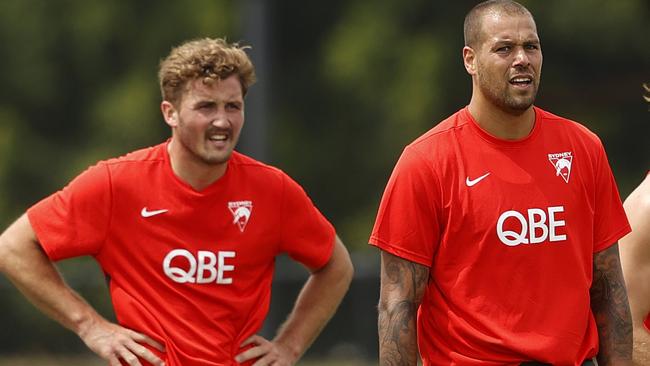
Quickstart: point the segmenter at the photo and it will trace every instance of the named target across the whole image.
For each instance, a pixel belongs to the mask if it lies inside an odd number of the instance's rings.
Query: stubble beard
[[[187,152],[194,158],[194,160],[208,166],[218,166],[228,162],[233,153],[234,147],[237,143],[238,137],[234,139],[234,142],[231,148],[217,152],[211,152],[208,146],[210,143],[207,136],[204,135],[203,146],[198,146],[198,144],[193,143],[191,136],[186,135],[183,133],[179,133],[179,141]]]
[[[196,153],[196,157],[200,159],[205,165],[209,165],[214,166],[221,165],[227,162],[230,158],[232,154],[232,150],[230,150],[225,152],[225,154],[215,155],[217,156],[212,156],[208,153],[203,155],[197,154]]]
[[[513,95],[514,91],[510,89],[510,85],[508,81],[501,81],[489,80],[479,73],[478,77],[479,85],[481,92],[487,100],[498,108],[510,114],[520,115],[529,109],[535,101],[538,88],[538,82],[534,79],[532,82],[533,86],[533,90],[530,95],[522,96]],[[494,85],[498,85],[501,83],[505,83],[501,89],[498,88]]]

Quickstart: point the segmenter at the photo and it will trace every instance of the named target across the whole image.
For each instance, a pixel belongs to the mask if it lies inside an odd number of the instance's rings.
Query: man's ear
[[[178,126],[178,113],[176,109],[172,103],[165,100],[161,102],[161,110],[163,117],[168,125],[172,128]]]
[[[474,75],[476,72],[476,54],[474,49],[468,46],[464,46],[462,51],[462,55],[464,64],[466,70],[470,75]]]

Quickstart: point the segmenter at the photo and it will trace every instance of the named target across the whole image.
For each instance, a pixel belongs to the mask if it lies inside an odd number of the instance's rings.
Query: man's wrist
[[[293,362],[297,362],[300,357],[304,351],[304,347],[297,342],[296,342],[284,337],[277,337],[274,341],[277,345],[285,350],[290,358],[291,358]]]
[[[72,314],[71,319],[73,330],[79,337],[83,339],[85,335],[87,335],[89,331],[97,322],[97,318],[92,312],[86,311],[80,311]]]

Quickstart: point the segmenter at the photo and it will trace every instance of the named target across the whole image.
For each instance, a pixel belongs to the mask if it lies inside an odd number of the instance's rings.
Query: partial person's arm
[[[248,338],[241,346],[244,347],[250,344],[256,345],[236,356],[236,361],[242,363],[249,360],[259,358],[253,365],[258,366],[270,365],[277,366],[287,366],[294,365],[315,339],[335,312],[342,299],[349,287],[353,274],[353,267],[348,252],[338,237],[336,235],[332,256],[326,265],[312,273],[300,292],[293,309],[288,318],[279,330],[277,336],[271,341],[257,335]]]
[[[590,290],[591,306],[597,324],[599,339],[599,352],[597,358],[598,366],[619,365],[632,365],[632,325],[629,305],[619,257],[618,244],[614,244],[608,248],[594,255],[593,268],[593,282]]]
[[[427,286],[429,275],[429,268],[382,251],[381,256],[381,282],[378,325],[379,337],[379,364],[383,366],[416,366],[418,358],[417,335],[417,327],[416,323],[417,311]]]
[[[133,366],[139,366],[138,356],[156,365],[163,365],[164,363],[140,343],[146,343],[162,351],[164,347],[146,336],[109,322],[99,314],[66,284],[39,244],[33,229],[26,215],[23,215],[0,236],[0,269],[32,303],[47,315],[77,334],[91,350],[114,366],[120,366],[120,358]]]
[[[644,320],[650,313],[650,175],[626,200],[624,206],[633,231],[620,240],[621,263],[628,293],[633,325],[634,345],[634,360],[636,365],[650,365],[650,334],[644,326]]]

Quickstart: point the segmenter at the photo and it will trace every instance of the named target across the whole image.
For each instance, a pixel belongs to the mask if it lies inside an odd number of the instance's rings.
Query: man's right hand
[[[147,344],[161,352],[165,352],[164,346],[149,337],[145,335],[109,322],[103,319],[94,319],[92,324],[79,332],[79,336],[90,349],[102,358],[108,361],[110,366],[121,366],[120,360],[122,360],[131,366],[143,366],[138,359],[143,359],[156,366],[164,366],[165,364],[162,360],[141,344]]]
[[[65,283],[39,243],[26,214],[24,214],[0,236],[0,273],[4,273],[29,300],[43,312],[69,329],[77,333],[89,348],[113,366],[122,366],[121,360],[131,366],[142,366],[138,358],[145,360],[156,366],[161,366],[165,363],[143,345],[147,344],[164,353],[164,347],[149,337],[109,322],[100,315],[73,290]]]

